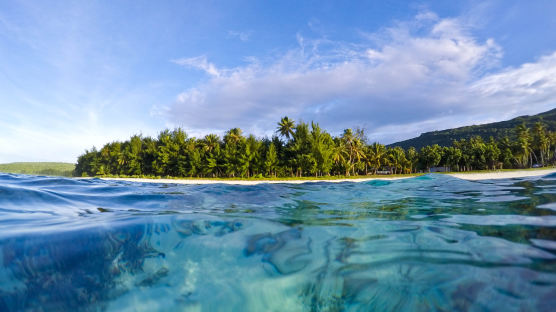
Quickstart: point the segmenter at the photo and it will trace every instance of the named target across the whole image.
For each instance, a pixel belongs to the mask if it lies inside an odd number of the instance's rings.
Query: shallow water
[[[0,174],[0,311],[61,311],[65,310],[84,311],[371,311],[484,311],[550,311],[556,307],[556,174],[547,177],[481,181],[465,181],[443,175],[430,175],[403,180],[351,183],[262,184],[254,186],[149,184]]]

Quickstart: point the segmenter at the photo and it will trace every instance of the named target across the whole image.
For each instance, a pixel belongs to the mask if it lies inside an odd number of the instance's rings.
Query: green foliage
[[[10,173],[29,174],[39,175],[56,176],[64,176],[68,177],[72,176],[76,165],[70,163],[52,162],[16,162],[12,163],[0,164],[0,172]]]
[[[292,120],[288,118],[290,117],[284,116],[278,124],[278,126],[276,132],[277,132],[282,136],[287,138],[288,139],[294,135],[294,132],[295,122]]]
[[[438,165],[442,157],[442,150],[440,146],[436,144],[431,146],[426,146],[422,148],[421,149],[419,155],[420,162],[422,167],[429,171],[431,167],[434,167]],[[399,148],[401,147],[396,147]]]
[[[219,178],[296,177],[355,176],[380,173],[401,174],[430,171],[431,167],[442,166],[457,171],[530,167],[534,164],[553,165],[556,160],[556,135],[542,122],[535,123],[533,130],[524,123],[518,124],[509,135],[497,140],[492,136],[486,142],[480,135],[453,141],[449,147],[436,144],[424,146],[418,150],[412,147],[405,150],[401,147],[387,147],[377,142],[368,145],[363,130],[346,129],[339,137],[333,137],[316,123],[294,122],[285,116],[278,124],[278,133],[287,140],[282,140],[277,136],[259,139],[252,135],[244,136],[240,128],[230,129],[222,138],[212,133],[201,139],[190,137],[181,129],[163,130],[155,139],[136,135],[124,142],[110,142],[98,150],[94,147],[79,157],[74,171],[77,176],[117,175],[136,176]]]
[[[554,109],[543,113],[531,116],[522,116],[510,120],[499,122],[480,125],[467,126],[439,131],[426,132],[415,138],[391,144],[390,147],[399,146],[406,149],[412,146],[419,149],[427,145],[432,145],[437,144],[441,146],[450,146],[453,141],[464,139],[468,140],[472,137],[478,136],[487,141],[492,136],[495,140],[499,140],[507,136],[514,140],[515,133],[514,129],[519,125],[523,124],[532,129],[536,123],[541,122],[545,126],[547,131],[556,131],[556,109]]]

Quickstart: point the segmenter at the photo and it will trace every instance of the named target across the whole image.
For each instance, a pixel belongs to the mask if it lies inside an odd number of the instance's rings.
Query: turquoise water
[[[556,307],[556,176],[471,182],[434,174],[405,180],[352,183],[263,184],[255,186],[149,184],[0,174],[0,311],[127,311],[490,311],[551,311]]]

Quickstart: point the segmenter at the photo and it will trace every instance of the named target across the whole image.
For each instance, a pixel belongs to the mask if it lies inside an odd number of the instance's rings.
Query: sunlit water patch
[[[430,175],[403,180],[350,183],[263,184],[255,186],[146,184],[92,179],[72,179],[0,174],[0,311],[155,311],[483,311],[553,311],[556,305],[556,176],[471,182],[442,175]]]

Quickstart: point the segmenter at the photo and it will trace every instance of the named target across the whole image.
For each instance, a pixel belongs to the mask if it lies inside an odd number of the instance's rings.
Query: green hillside
[[[72,176],[73,171],[75,168],[75,164],[58,162],[16,162],[12,163],[0,164],[0,172],[9,173],[32,174],[37,175],[60,176],[65,176],[69,177]]]
[[[507,136],[512,137],[514,128],[518,125],[524,122],[528,127],[532,128],[535,122],[542,120],[546,125],[548,130],[552,131],[556,131],[556,108],[552,110],[532,116],[521,116],[510,120],[486,124],[468,126],[438,131],[426,132],[415,138],[410,139],[394,143],[389,145],[390,147],[399,146],[405,149],[411,147],[420,148],[427,145],[437,144],[441,146],[450,146],[453,140],[466,139],[475,136],[480,136],[487,141],[491,136],[497,139]]]

